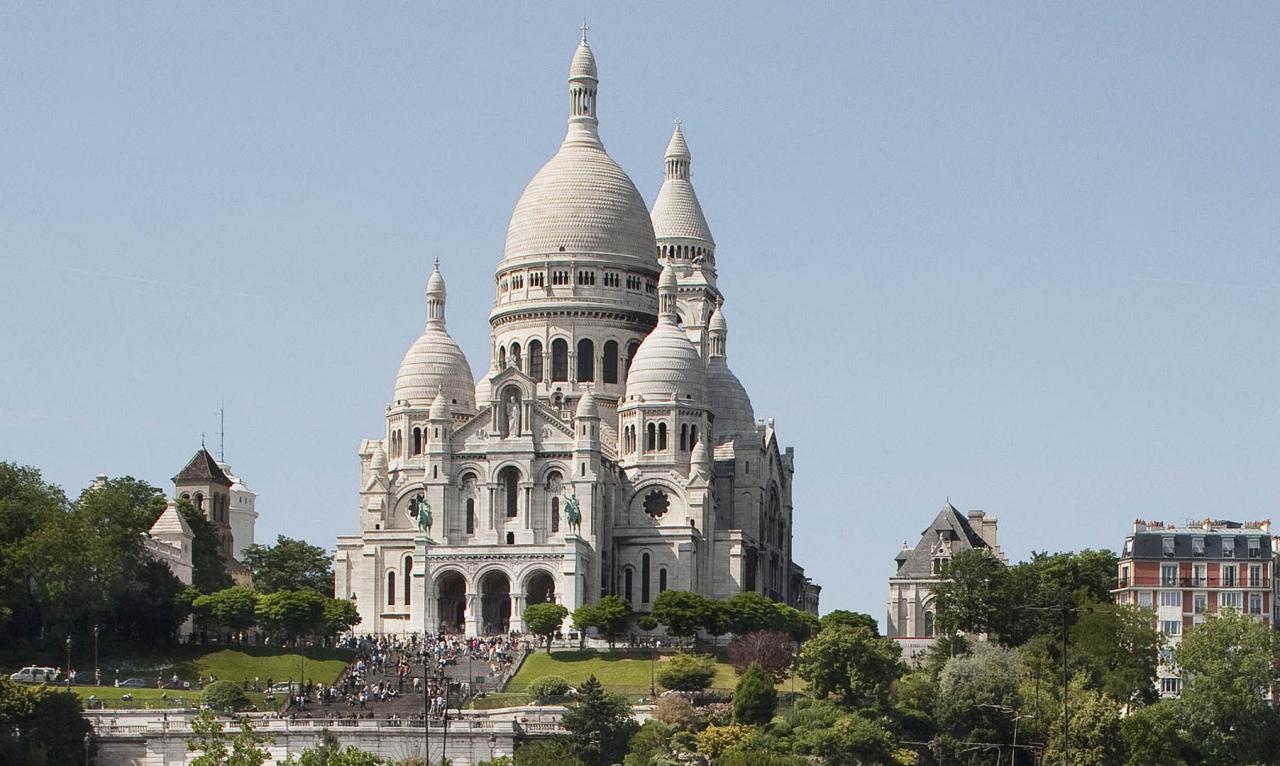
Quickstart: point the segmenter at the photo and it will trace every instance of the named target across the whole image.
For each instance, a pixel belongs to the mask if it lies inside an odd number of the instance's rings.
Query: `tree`
[[[630,602],[618,596],[604,596],[593,607],[591,613],[591,625],[596,628],[600,635],[607,640],[611,648],[617,639],[625,632],[632,613]]]
[[[777,603],[762,594],[754,592],[743,592],[733,596],[723,602],[728,618],[730,631],[736,634],[744,634],[752,631],[774,629],[778,627]]]
[[[572,742],[561,738],[552,738],[530,742],[521,746],[516,750],[513,761],[513,766],[583,766],[584,761]]]
[[[184,594],[185,586],[164,563],[157,561],[146,561],[138,568],[136,576],[125,583],[114,599],[113,620],[117,636],[142,644],[159,645],[170,640],[190,612],[190,605]]]
[[[663,766],[674,761],[674,754],[671,749],[670,744],[673,732],[672,727],[657,720],[649,720],[644,723],[632,738],[628,752],[623,762],[623,766]]]
[[[545,638],[547,654],[550,654],[552,639],[560,629],[565,619],[569,614],[569,610],[563,605],[551,602],[532,605],[526,608],[523,614],[523,620],[525,628],[535,635]]]
[[[325,598],[314,591],[308,590],[281,591],[261,596],[258,601],[256,612],[257,620],[266,630],[282,634],[287,638],[295,638],[315,631],[323,625]]]
[[[942,632],[963,631],[969,633],[1003,635],[1008,620],[1017,619],[1020,615],[1013,615],[1009,597],[1009,572],[1005,565],[986,548],[961,551],[953,556],[945,571],[945,579],[934,587],[937,626]]]
[[[385,759],[370,753],[359,750],[353,746],[343,749],[338,738],[329,729],[321,729],[320,742],[297,755],[293,755],[281,762],[281,766],[389,766],[390,762]]]
[[[187,751],[200,754],[189,762],[189,766],[261,766],[272,757],[263,745],[267,738],[256,734],[247,718],[240,721],[240,732],[229,741],[222,723],[208,710],[203,710],[192,721],[192,736],[187,742]]]
[[[1072,679],[1069,692],[1069,706],[1070,716],[1068,729],[1070,762],[1079,766],[1111,766],[1124,762],[1124,756],[1120,706],[1114,700],[1087,687],[1083,674]],[[1043,759],[1045,763],[1064,762],[1064,752],[1060,710],[1057,723],[1050,728]]]
[[[752,663],[738,681],[733,697],[733,715],[736,722],[760,726],[768,723],[773,717],[777,703],[777,693],[772,679],[756,663]]]
[[[855,713],[841,716],[829,730],[818,735],[815,750],[829,766],[860,766],[868,764],[916,763],[914,755],[898,752],[895,738],[882,724]]]
[[[719,759],[721,755],[745,742],[755,730],[747,725],[734,723],[725,725],[710,725],[697,735],[697,752],[714,761]]]
[[[12,682],[6,677],[0,676],[0,763],[38,766],[81,763],[84,757],[84,741],[93,729],[84,716],[79,699],[75,695],[45,687],[24,687]]]
[[[210,594],[229,587],[233,584],[227,569],[227,564],[222,554],[218,533],[211,522],[186,499],[176,500],[177,507],[193,533],[192,551],[193,565],[192,585],[203,594]]]
[[[244,631],[255,625],[257,618],[257,609],[260,599],[260,595],[251,588],[240,586],[233,586],[210,594],[197,597],[193,603],[194,609],[205,618],[236,632]]]
[[[1185,725],[1182,700],[1170,699],[1138,709],[1123,719],[1121,726],[1124,749],[1127,755],[1126,766],[1182,766],[1199,761],[1199,756]]]
[[[41,635],[45,615],[35,597],[30,574],[17,557],[17,550],[28,536],[54,518],[66,514],[69,504],[64,492],[55,485],[45,482],[37,469],[0,461],[0,618],[0,638],[7,638],[10,645],[16,638],[32,640]]]
[[[527,688],[527,692],[531,695],[538,704],[547,704],[560,701],[569,694],[571,687],[567,679],[554,675],[540,677],[531,682]]]
[[[203,702],[211,708],[225,714],[240,710],[248,706],[249,701],[240,684],[229,680],[218,680],[206,687],[203,694]]]
[[[784,604],[775,604],[775,617],[772,629],[784,632],[796,643],[802,643],[820,630],[820,622],[815,615]]]
[[[310,590],[326,597],[334,597],[334,580],[331,564],[332,558],[325,549],[302,541],[279,535],[275,545],[252,544],[243,552],[242,561],[252,572],[254,585],[262,593],[285,591]]]
[[[1021,660],[1016,651],[984,642],[973,644],[970,654],[953,657],[946,662],[939,676],[937,700],[935,708],[937,725],[941,733],[956,741],[1007,742],[1012,738],[1013,717],[1022,707],[1019,691]]]
[[[584,604],[576,608],[571,615],[571,623],[574,630],[578,633],[579,641],[579,651],[583,650],[585,646],[586,634],[587,630],[594,626],[596,614],[596,610],[594,605]]]
[[[877,620],[868,614],[844,610],[833,610],[820,618],[820,631],[836,625],[843,625],[851,627],[863,626],[869,629],[874,635],[879,636]]]
[[[1154,685],[1162,638],[1154,626],[1154,616],[1151,612],[1121,605],[1105,604],[1086,608],[1069,631],[1072,656],[1088,670],[1093,686],[1118,701],[1148,703],[1155,700]]]
[[[335,636],[345,633],[360,623],[362,619],[354,603],[345,599],[337,598],[327,598],[324,603],[323,614],[324,632],[326,636]]]
[[[673,655],[663,663],[663,669],[658,673],[657,680],[665,688],[678,691],[694,692],[706,689],[716,674],[716,663],[713,657],[706,655],[689,654],[681,652]]]
[[[845,706],[868,704],[885,705],[890,685],[906,670],[901,659],[901,649],[893,639],[878,637],[866,627],[837,625],[823,631],[806,642],[800,653],[798,664],[799,675],[809,684],[816,696],[837,695]]]
[[[731,614],[724,601],[708,599],[703,606],[703,616],[702,627],[709,636],[718,637],[731,632]]]
[[[695,635],[704,622],[706,601],[698,594],[689,591],[667,590],[658,595],[653,604],[651,615],[666,627],[667,634],[683,638]]]
[[[702,716],[685,696],[672,694],[660,696],[654,706],[652,714],[653,718],[674,728],[689,731],[697,729],[704,721]]]
[[[583,762],[592,766],[603,766],[621,761],[628,749],[630,740],[639,726],[631,715],[630,705],[624,697],[607,693],[593,674],[581,687],[576,702],[567,707],[561,721]]]
[[[735,636],[730,642],[728,648],[728,659],[738,673],[742,675],[751,664],[757,665],[776,683],[785,679],[794,659],[793,644],[789,636],[779,631],[754,631],[750,633]]]

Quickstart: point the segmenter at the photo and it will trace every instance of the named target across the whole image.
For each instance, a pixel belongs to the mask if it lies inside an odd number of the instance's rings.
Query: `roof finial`
[[[580,28],[581,34],[581,42],[585,44],[587,41],[587,33],[589,29],[585,17]]]
[[[682,122],[681,118],[677,116],[674,120],[674,124],[677,129],[681,128]]]

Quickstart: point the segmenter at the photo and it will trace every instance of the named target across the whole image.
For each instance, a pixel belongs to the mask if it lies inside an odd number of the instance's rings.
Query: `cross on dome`
[[[581,35],[581,42],[586,43],[587,41],[587,34],[589,27],[586,22],[585,17],[580,27]]]

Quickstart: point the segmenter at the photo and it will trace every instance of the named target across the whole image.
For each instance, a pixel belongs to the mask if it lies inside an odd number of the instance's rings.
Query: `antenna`
[[[220,401],[219,418],[219,462],[225,462],[225,410],[224,399]]]

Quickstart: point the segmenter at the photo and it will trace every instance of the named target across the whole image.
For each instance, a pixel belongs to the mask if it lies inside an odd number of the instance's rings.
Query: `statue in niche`
[[[571,493],[570,495],[566,496],[564,506],[567,522],[571,533],[576,534],[580,531],[580,527],[582,519],[580,508],[580,503],[575,493]]]
[[[419,493],[411,499],[409,505],[409,512],[410,516],[416,519],[420,531],[429,536],[432,524],[432,515],[431,508],[429,504],[422,493]]]
[[[521,405],[519,394],[513,390],[506,398],[503,407],[503,438],[519,436],[521,432]]]

